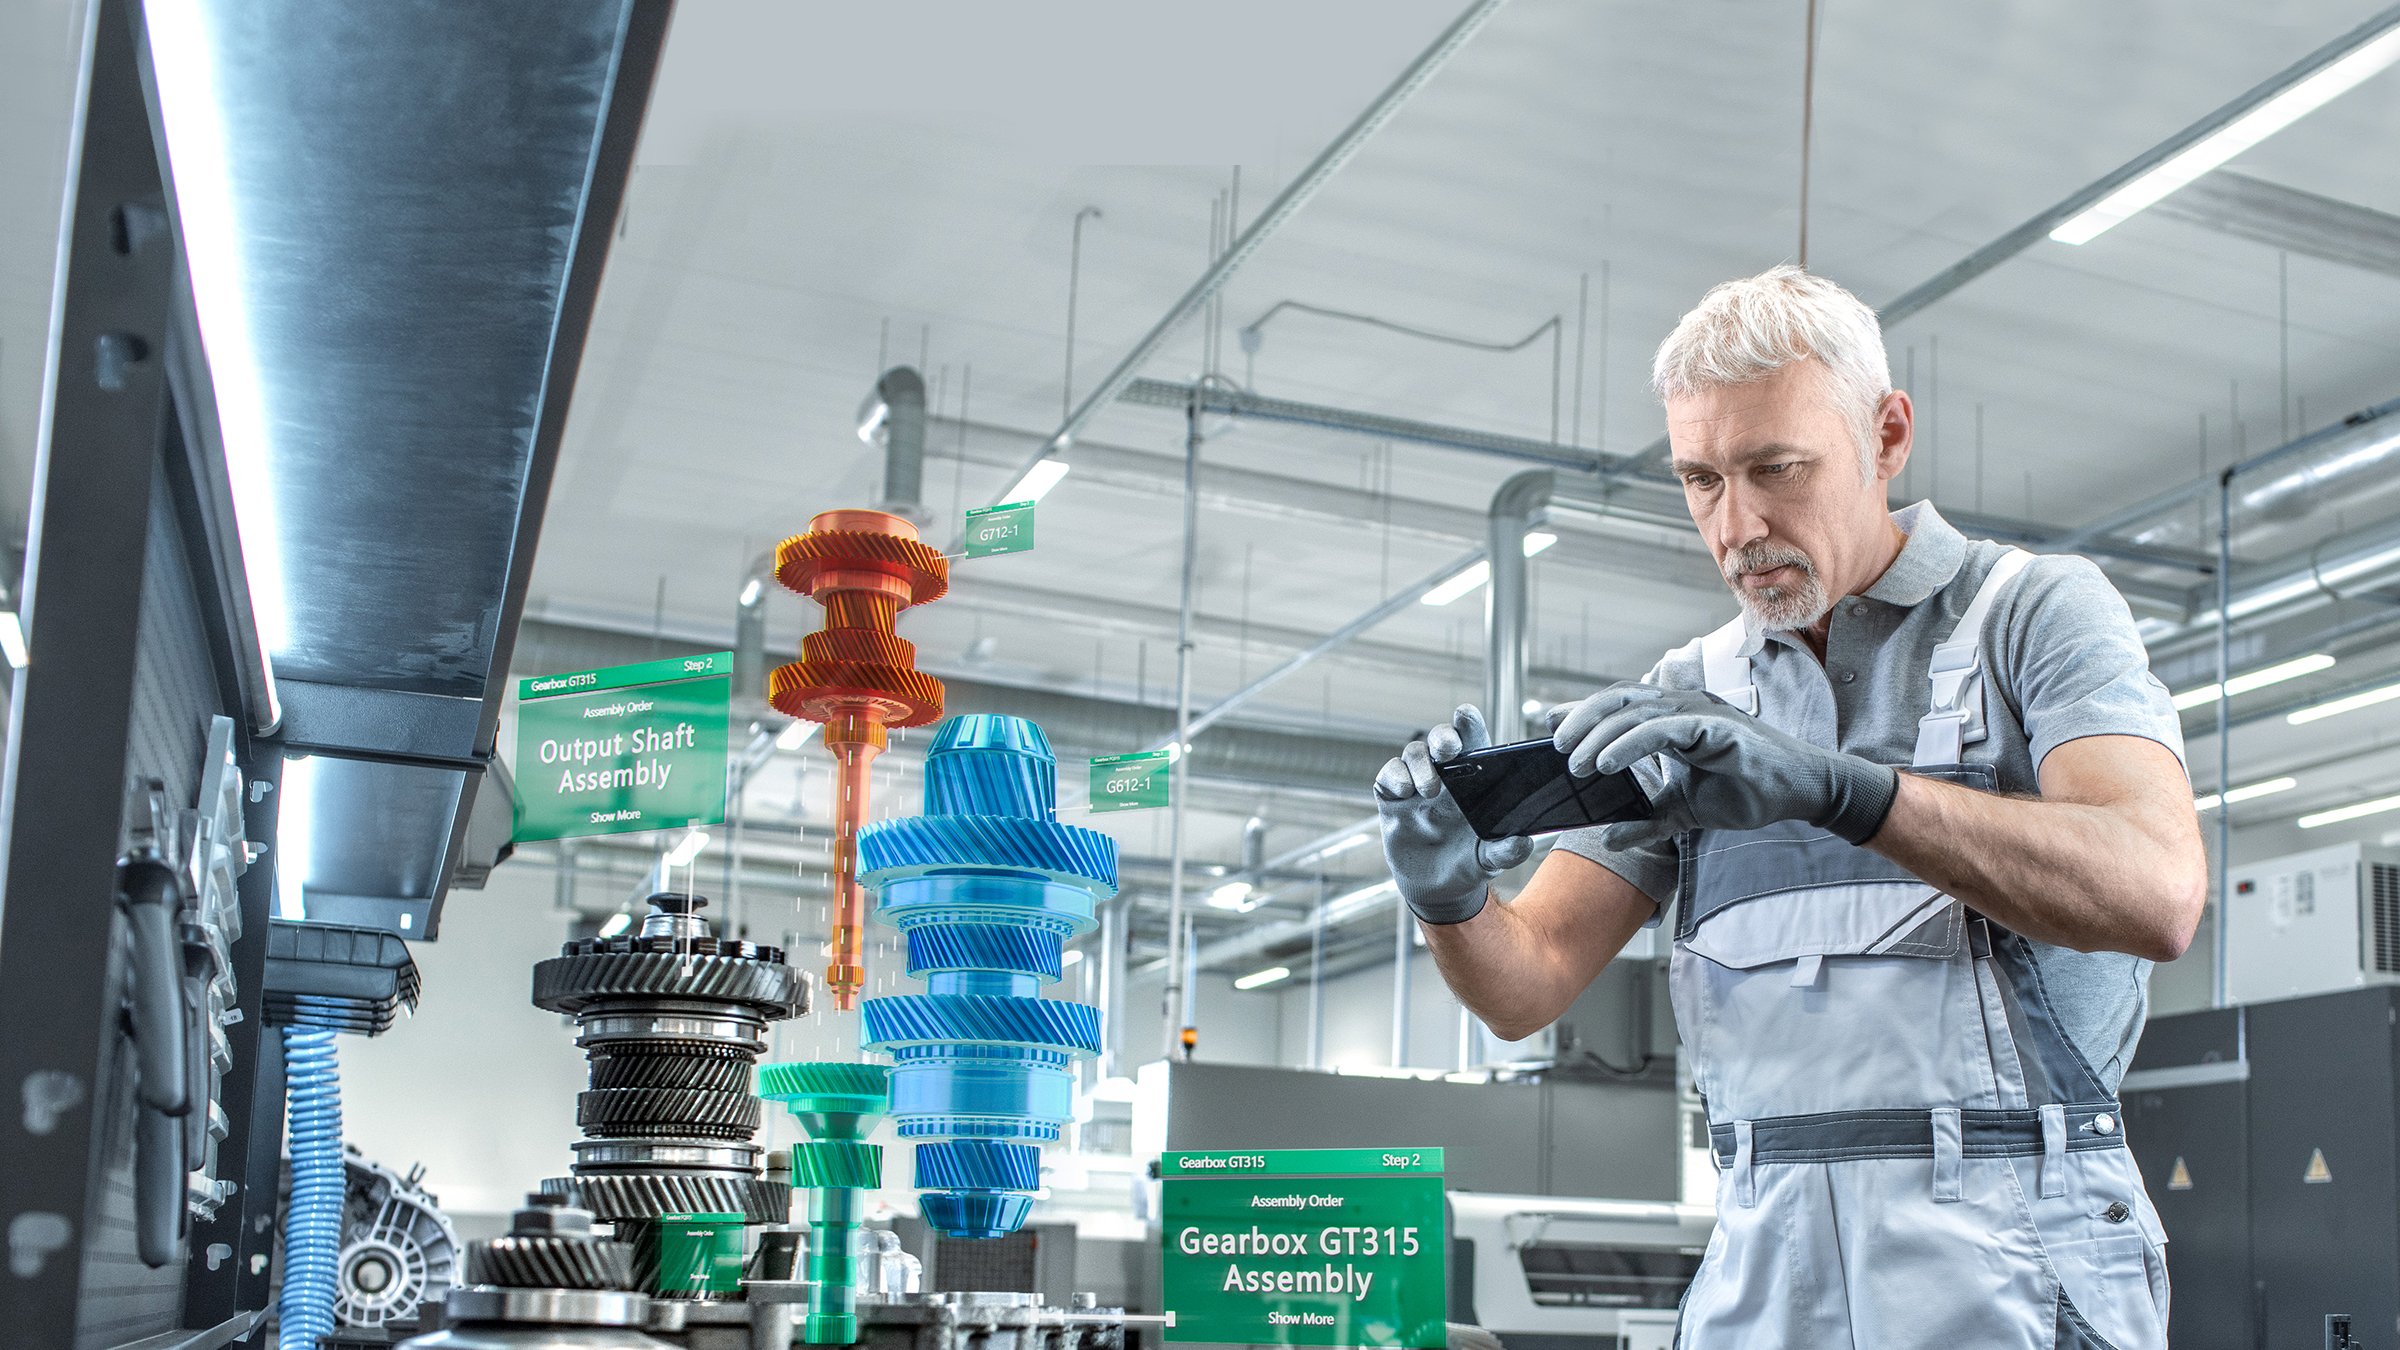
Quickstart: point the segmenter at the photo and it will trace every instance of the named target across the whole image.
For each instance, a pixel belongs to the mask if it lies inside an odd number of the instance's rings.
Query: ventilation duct
[[[856,426],[861,440],[886,452],[883,491],[875,507],[924,525],[928,519],[921,500],[927,411],[926,388],[921,374],[912,367],[902,366],[885,371],[861,405]]]

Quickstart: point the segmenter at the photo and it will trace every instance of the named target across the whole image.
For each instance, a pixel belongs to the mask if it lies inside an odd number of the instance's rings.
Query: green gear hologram
[[[807,1062],[762,1065],[757,1079],[760,1098],[781,1103],[812,1138],[792,1149],[792,1185],[808,1192],[811,1229],[806,1272],[811,1285],[802,1337],[813,1345],[847,1345],[857,1342],[856,1259],[864,1192],[880,1187],[882,1147],[864,1143],[888,1108],[890,1071],[886,1066],[841,1062]]]

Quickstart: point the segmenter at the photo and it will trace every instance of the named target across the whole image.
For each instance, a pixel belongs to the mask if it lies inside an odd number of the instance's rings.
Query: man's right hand
[[[1529,837],[1487,842],[1478,837],[1434,768],[1470,750],[1489,747],[1491,738],[1479,709],[1462,704],[1449,724],[1435,726],[1383,766],[1375,781],[1384,853],[1400,894],[1421,921],[1439,925],[1463,923],[1481,911],[1489,898],[1489,884],[1498,874],[1527,860],[1533,846]]]

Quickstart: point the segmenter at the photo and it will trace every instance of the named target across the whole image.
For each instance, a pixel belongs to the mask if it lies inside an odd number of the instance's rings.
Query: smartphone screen
[[[1480,838],[1497,840],[1650,817],[1650,801],[1630,771],[1578,779],[1569,773],[1567,756],[1548,738],[1473,751],[1434,766]]]

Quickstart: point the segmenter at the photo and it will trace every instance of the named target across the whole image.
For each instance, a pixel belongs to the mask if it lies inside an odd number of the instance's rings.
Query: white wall
[[[529,1002],[532,966],[557,952],[566,935],[566,917],[551,910],[551,872],[516,863],[495,869],[486,890],[452,892],[445,905],[439,941],[410,945],[424,982],[420,1009],[377,1039],[341,1038],[345,1134],[370,1157],[404,1171],[416,1161],[426,1165],[425,1184],[446,1208],[460,1213],[506,1213],[544,1178],[565,1174],[575,1130],[575,1097],[585,1083],[585,1067],[568,1020],[536,1009]]]
[[[1315,1067],[1392,1067],[1394,968],[1388,962],[1327,981],[1323,993],[1323,1058]],[[1411,949],[1409,1003],[1409,1067],[1451,1069],[1457,1066],[1460,1007],[1425,950]],[[1281,992],[1284,1031],[1277,1059],[1260,1062],[1310,1065],[1310,994],[1302,971]]]

